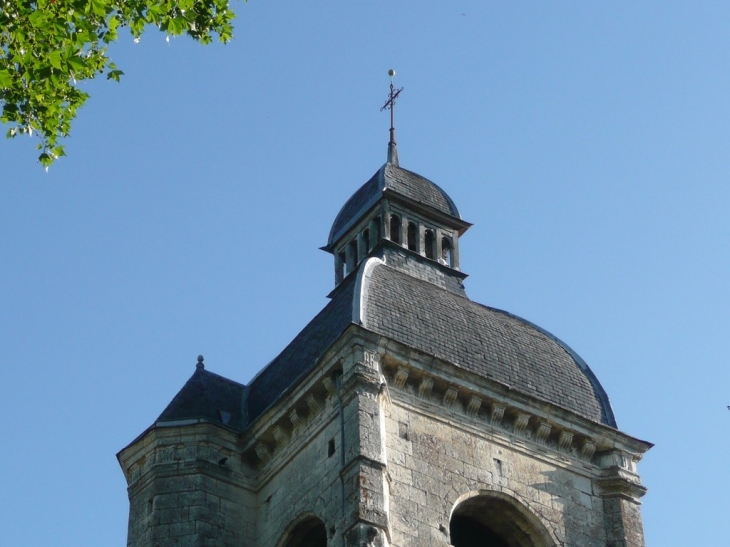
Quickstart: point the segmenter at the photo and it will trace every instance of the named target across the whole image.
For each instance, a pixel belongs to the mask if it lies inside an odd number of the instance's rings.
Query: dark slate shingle
[[[206,419],[213,422],[224,423],[232,427],[242,429],[247,424],[242,412],[242,399],[245,389],[243,385],[198,367],[194,373],[161,414],[156,421],[169,421],[191,419]]]
[[[248,402],[247,407],[250,421],[254,420],[260,415],[302,376],[310,371],[317,361],[352,322],[353,290],[356,276],[352,275],[345,281],[331,301],[320,312],[294,339],[286,348],[255,377],[249,385]]]
[[[339,212],[332,226],[328,240],[328,245],[332,245],[341,235],[369,209],[382,194],[386,188],[398,194],[456,218],[461,218],[458,209],[446,192],[433,182],[413,172],[395,165],[388,163],[382,167],[362,186],[352,195]]]
[[[503,311],[481,305],[459,295],[386,266],[377,266],[371,274],[364,327],[424,352],[432,354],[461,368],[508,385],[517,390],[568,409],[590,419],[616,426],[605,392],[582,360],[556,338],[527,321]]]
[[[575,412],[589,419],[616,426],[605,392],[585,363],[567,346],[548,333],[527,321],[503,311],[481,305],[470,300],[462,293],[444,288],[384,265],[378,265],[371,271],[364,314],[364,327],[422,352],[432,354],[463,369],[510,386],[514,389]],[[351,275],[338,288],[333,298],[275,359],[270,362],[247,387],[202,369],[197,370],[160,416],[159,421],[201,418],[222,423],[222,412],[230,415],[229,426],[244,429],[308,373],[351,323],[356,276]]]

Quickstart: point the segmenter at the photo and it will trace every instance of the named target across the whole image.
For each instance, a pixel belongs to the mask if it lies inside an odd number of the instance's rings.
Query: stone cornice
[[[471,428],[486,429],[514,444],[532,444],[541,452],[568,463],[596,471],[604,467],[603,459],[606,454],[622,453],[634,465],[652,445],[627,435],[607,425],[592,421],[560,407],[516,391],[507,386],[473,374],[431,355],[427,355],[356,325],[351,325],[319,361],[314,369],[303,381],[262,415],[240,436],[239,445],[244,461],[256,476],[259,487],[275,475],[282,466],[292,459],[305,443],[336,418],[340,396],[344,405],[361,391],[374,396],[385,390],[385,395],[432,413],[454,418]]]
[[[199,474],[203,474],[231,484],[251,489],[252,484],[236,452],[237,435],[220,427],[216,424],[198,422],[194,424],[186,424],[161,428],[151,428],[135,443],[119,453],[118,458],[128,484],[128,489],[131,495],[146,487],[154,478]]]
[[[281,399],[241,435],[240,445],[244,459],[257,476],[258,489],[267,482],[298,453],[302,446],[336,418],[340,404],[344,405],[359,393],[367,392],[371,396],[377,396],[385,386],[384,378],[379,374],[379,363],[368,359],[378,359],[377,351],[364,352],[364,347],[376,347],[377,337],[365,330],[352,325],[321,359],[312,372],[289,394]]]
[[[589,420],[561,407],[517,391],[510,387],[461,369],[432,355],[423,354],[409,347],[389,339],[381,338],[378,350],[383,354],[382,367],[391,387],[400,392],[416,395],[423,400],[439,399],[445,409],[458,409],[469,418],[476,418],[491,425],[529,435],[530,440],[536,436],[541,424],[545,424],[539,437],[558,450],[574,453],[581,460],[590,461],[596,453],[616,449],[631,453],[634,460],[638,461],[653,445],[630,436],[610,426]],[[473,396],[481,400],[478,410],[472,414],[469,409]],[[458,391],[458,397],[453,398],[453,390]],[[550,432],[544,431],[549,426]]]

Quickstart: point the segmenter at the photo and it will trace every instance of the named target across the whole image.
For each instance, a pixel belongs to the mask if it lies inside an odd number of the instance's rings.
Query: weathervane
[[[395,89],[393,82],[393,78],[396,73],[394,69],[390,69],[388,73],[391,78],[389,99],[388,99],[380,110],[381,112],[385,110],[390,110],[390,144],[395,144],[394,113],[394,108],[396,99],[403,90],[403,88]]]

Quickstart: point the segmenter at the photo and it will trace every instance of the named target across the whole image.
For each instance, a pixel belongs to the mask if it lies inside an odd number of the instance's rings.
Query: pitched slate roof
[[[199,419],[220,423],[243,430],[289,389],[297,384],[298,379],[310,372],[320,358],[352,322],[353,293],[356,277],[351,275],[342,285],[332,299],[286,347],[278,356],[274,359],[246,386],[208,371],[200,365],[155,422],[160,422]]]
[[[507,385],[516,390],[570,410],[592,420],[617,426],[605,392],[585,362],[566,345],[552,335],[529,322],[506,312],[476,303],[463,296],[397,270],[381,263],[374,266],[368,278],[368,287],[362,289],[366,295],[361,317],[365,328],[437,357],[476,374]]]
[[[617,426],[606,393],[586,363],[562,341],[532,323],[503,311],[481,305],[468,299],[461,283],[465,276],[401,248],[382,244],[376,250],[380,257],[366,260],[336,288],[331,300],[275,359],[270,362],[246,387],[199,368],[161,415],[158,421],[202,418],[245,429],[310,371],[350,324],[359,323],[365,328],[478,375],[509,386],[518,391],[572,411],[589,419]],[[458,209],[448,195],[434,183],[389,161],[379,169],[343,206],[331,228],[327,250],[388,192],[418,203],[435,212],[460,220]]]
[[[353,274],[345,280],[331,300],[275,359],[270,362],[249,384],[248,407],[249,420],[253,421],[290,388],[295,385],[300,377],[310,372],[318,360],[352,322],[353,294],[356,278]]]
[[[196,371],[157,420],[162,421],[202,418],[243,430],[307,374],[350,324],[359,321],[364,328],[486,378],[507,385],[512,389],[569,410],[589,419],[617,427],[606,393],[586,363],[563,342],[530,322],[503,311],[473,302],[462,292],[451,290],[445,285],[417,278],[372,257],[360,265],[361,275],[348,277],[338,289],[332,299],[273,361],[269,363],[246,387],[200,368]]]
[[[245,386],[206,370],[199,365],[194,373],[165,409],[159,417],[156,422],[175,421],[193,419],[204,419],[241,429],[246,425],[245,409],[242,404]]]
[[[460,215],[456,206],[449,196],[436,184],[417,174],[391,163],[386,163],[362,186],[352,195],[339,212],[332,226],[328,240],[328,245],[332,245],[343,235],[345,231],[376,203],[386,189],[451,216],[460,219]]]

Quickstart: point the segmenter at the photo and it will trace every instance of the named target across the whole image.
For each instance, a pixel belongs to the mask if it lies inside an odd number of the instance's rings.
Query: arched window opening
[[[451,544],[455,547],[512,547],[508,543],[486,526],[474,518],[466,516],[456,515],[452,519],[450,525]]]
[[[365,254],[367,254],[371,251],[371,247],[370,230],[371,229],[367,228],[363,231],[363,240],[365,248]]]
[[[340,281],[345,277],[346,273],[346,254],[343,250],[338,253],[338,258],[337,267],[338,269],[336,273],[338,278]]]
[[[550,538],[548,533],[537,517],[515,499],[500,493],[490,493],[472,497],[463,502],[454,510],[450,522],[450,540],[453,547],[553,547],[554,543]]]
[[[357,264],[358,260],[358,245],[356,237],[348,245],[349,249],[348,266],[348,273],[354,270]]]
[[[426,229],[425,232],[424,242],[425,244],[425,254],[426,258],[430,259],[434,259],[435,252],[434,251],[434,246],[435,240],[434,233],[431,229]]]
[[[394,242],[400,244],[401,242],[401,221],[398,215],[394,214],[390,216],[390,239]]]
[[[376,216],[373,223],[374,229],[374,236],[375,234],[374,241],[376,245],[380,240],[382,236],[381,233],[381,218],[380,216]]]
[[[408,243],[408,249],[412,251],[417,251],[418,228],[416,224],[412,222],[409,222],[407,231]]]
[[[310,517],[296,525],[288,535],[288,539],[283,547],[327,547],[327,533],[324,523],[316,517]]]
[[[452,260],[453,255],[451,239],[445,236],[442,238],[441,253],[440,262],[448,266],[453,267]]]

